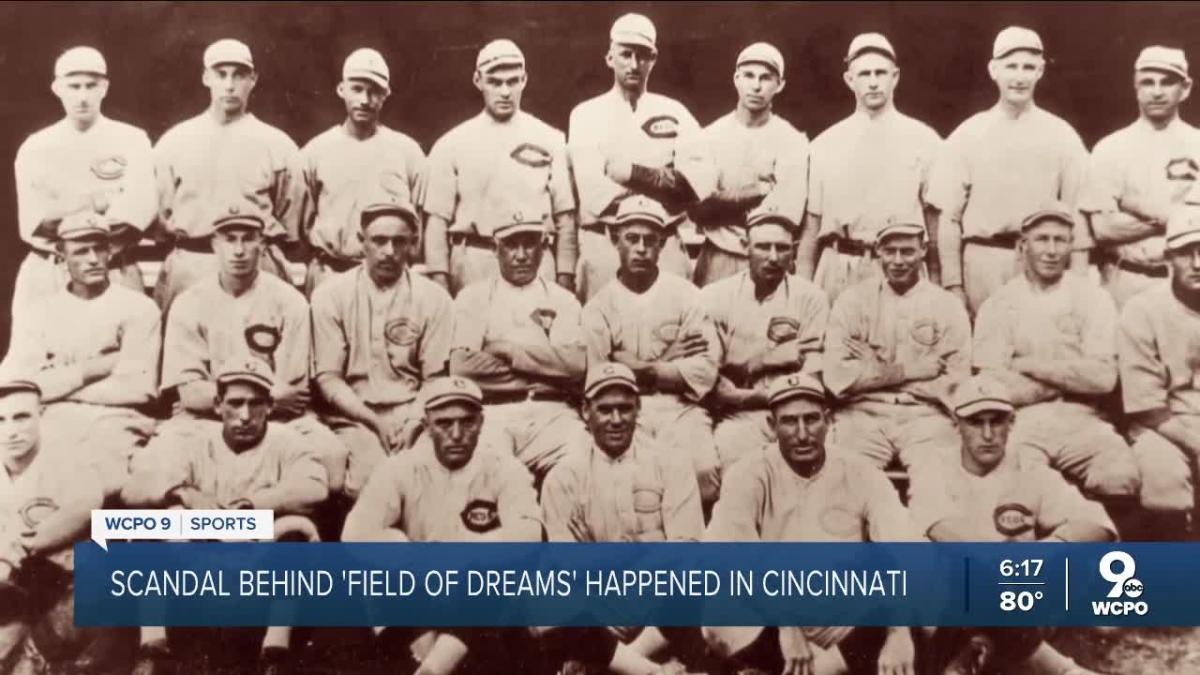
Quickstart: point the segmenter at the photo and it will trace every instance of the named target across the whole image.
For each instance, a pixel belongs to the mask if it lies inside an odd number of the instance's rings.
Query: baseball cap
[[[525,66],[525,58],[522,51],[513,41],[506,39],[497,39],[484,46],[477,55],[476,64],[476,70],[485,73],[502,66]]]
[[[517,209],[511,211],[507,219],[493,226],[492,231],[494,238],[498,240],[523,232],[531,232],[546,234],[545,217],[536,210],[523,210]]]
[[[1071,214],[1071,210],[1065,204],[1055,201],[1046,204],[1034,212],[1024,218],[1019,229],[1023,232],[1046,220],[1054,220],[1061,222],[1070,226],[1074,226],[1074,220]]]
[[[1016,26],[1011,26],[1005,28],[998,33],[994,41],[992,59],[1001,59],[1015,51],[1024,50],[1030,51],[1040,54],[1044,52],[1043,44],[1039,35],[1034,31],[1028,28]]]
[[[1140,53],[1135,63],[1135,70],[1155,70],[1175,74],[1185,79],[1189,78],[1188,69],[1188,64],[1185,53],[1182,49],[1164,47],[1155,45],[1144,48]]]
[[[814,376],[807,373],[795,373],[775,378],[769,386],[767,391],[768,405],[772,407],[780,403],[797,398],[808,398],[824,403],[826,399],[824,385]]]
[[[925,225],[912,219],[889,217],[886,223],[877,233],[875,239],[875,243],[881,243],[886,237],[895,235],[918,236],[924,237],[926,233]]]
[[[66,216],[62,220],[57,229],[57,239],[62,240],[74,240],[92,236],[107,236],[110,232],[106,222],[100,215],[90,211],[79,211]]]
[[[985,411],[1014,412],[1014,406],[1010,395],[1006,387],[994,378],[986,375],[975,375],[959,383],[951,396],[951,407],[956,417],[961,418],[969,417]]]
[[[250,49],[246,44],[234,39],[220,39],[208,46],[203,55],[203,63],[205,68],[211,68],[217,65],[226,64],[238,64],[253,69],[254,65]]]
[[[760,205],[751,210],[747,215],[745,228],[749,229],[762,224],[774,223],[779,224],[792,231],[798,229],[797,224],[791,218],[779,211],[778,207],[774,204],[768,205]]]
[[[218,385],[226,385],[234,383],[243,383],[258,387],[269,392],[272,388],[273,382],[273,374],[269,366],[261,360],[256,358],[248,358],[244,360],[235,360],[227,361],[219,366],[215,379]]]
[[[758,42],[745,47],[738,56],[735,67],[739,67],[744,64],[751,63],[758,63],[773,69],[781,79],[784,73],[784,59],[780,51],[771,44],[764,42]]]
[[[342,73],[343,79],[366,79],[386,90],[390,89],[390,72],[386,62],[378,51],[368,48],[360,48],[348,55],[344,62]]]
[[[1165,247],[1168,251],[1181,248],[1190,244],[1200,241],[1200,205],[1185,203],[1174,208],[1169,215],[1165,230]]]
[[[224,228],[236,226],[247,227],[259,230],[265,229],[265,223],[258,206],[248,201],[229,204],[213,218],[213,230],[218,231]]]
[[[656,29],[652,21],[644,15],[633,13],[622,16],[615,21],[610,31],[610,39],[612,43],[642,46],[656,51],[656,42],[657,34]]]
[[[641,195],[633,195],[621,201],[614,221],[617,226],[635,222],[644,222],[665,230],[669,219],[667,213],[661,204],[655,200]]]
[[[54,72],[56,78],[78,73],[92,74],[107,77],[107,64],[102,54],[94,48],[89,46],[78,46],[67,50],[55,61]]]
[[[631,391],[636,394],[640,392],[635,376],[631,369],[623,364],[612,362],[607,362],[594,365],[588,369],[585,380],[584,395],[585,399],[591,399],[603,389],[612,386],[619,386]]]
[[[373,217],[387,213],[399,215],[415,225],[418,223],[417,211],[410,198],[411,192],[405,177],[396,171],[386,170],[379,174],[378,180],[367,188],[367,193],[361,203],[365,204],[360,213],[360,226],[365,227]]]
[[[421,395],[424,400],[423,408],[427,411],[455,402],[464,402],[477,407],[482,407],[482,393],[480,389],[474,382],[467,378],[459,376],[448,376],[431,380],[422,388]]]
[[[34,381],[11,375],[0,377],[0,398],[11,394],[23,392],[35,393],[41,397],[41,389]]]
[[[860,34],[853,38],[848,48],[845,60],[847,64],[862,54],[869,52],[879,53],[896,62],[897,58],[894,48],[886,36],[876,32]]]

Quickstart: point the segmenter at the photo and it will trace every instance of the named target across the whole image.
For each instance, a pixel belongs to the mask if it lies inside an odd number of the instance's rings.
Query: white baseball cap
[[[78,46],[67,50],[55,61],[54,74],[56,78],[79,73],[92,74],[107,77],[107,66],[106,61],[101,53],[93,47],[85,46]]]
[[[617,385],[638,395],[639,387],[635,376],[631,369],[623,364],[614,362],[606,362],[593,365],[587,370],[584,389],[584,397],[589,400],[595,397],[601,390]]]
[[[620,202],[615,219],[615,225],[622,225],[634,222],[646,223],[665,230],[670,219],[663,206],[658,201],[642,195],[635,195],[626,198]]]
[[[631,13],[622,16],[615,21],[610,31],[610,39],[612,43],[642,46],[656,51],[656,41],[657,35],[655,26],[649,18],[641,14]]]
[[[210,68],[223,64],[239,64],[254,70],[254,64],[250,48],[242,42],[234,39],[220,39],[208,46],[203,54],[203,63],[205,68]]]
[[[889,217],[886,223],[877,233],[875,239],[875,243],[880,243],[887,237],[895,235],[912,236],[917,236],[924,237],[926,234],[926,227],[914,218],[901,218]]]
[[[513,41],[506,39],[499,39],[490,42],[481,49],[477,56],[476,63],[476,70],[485,73],[502,66],[525,66],[525,58],[522,51]]]
[[[747,63],[758,63],[766,66],[774,70],[782,80],[784,73],[784,59],[780,51],[771,44],[764,42],[758,42],[748,46],[738,55],[735,68]]]
[[[1159,46],[1149,46],[1142,50],[1135,63],[1135,70],[1151,70],[1162,71],[1175,74],[1185,79],[1189,79],[1188,64],[1185,53],[1182,49]]]
[[[390,90],[390,73],[387,63],[378,51],[368,48],[359,48],[345,58],[342,73],[343,79],[366,79],[386,90]]]
[[[886,36],[876,32],[860,34],[853,38],[848,48],[845,60],[847,64],[864,53],[873,52],[882,54],[894,62],[897,61],[895,49]]]
[[[1179,249],[1196,242],[1200,240],[1200,205],[1185,203],[1173,208],[1167,220],[1165,231],[1165,248],[1169,251]]]
[[[956,418],[964,419],[986,411],[994,411],[1012,413],[1015,407],[1007,389],[1002,383],[988,375],[979,374],[959,383],[951,396],[951,406]]]
[[[1028,28],[1016,26],[1010,26],[1000,31],[994,40],[992,59],[998,59],[1003,58],[1016,51],[1025,50],[1040,54],[1045,51],[1039,34]]]

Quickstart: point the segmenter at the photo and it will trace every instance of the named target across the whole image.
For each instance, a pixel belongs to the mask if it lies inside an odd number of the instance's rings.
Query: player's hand
[[[916,381],[931,380],[941,375],[946,369],[945,364],[940,358],[933,354],[925,354],[910,362],[906,362],[904,366],[904,374],[907,380]]]
[[[778,370],[799,367],[803,362],[803,355],[800,349],[800,340],[794,339],[778,344],[769,350],[762,356],[761,367],[765,370]]]
[[[782,675],[814,675],[814,654],[810,644],[800,628],[796,627],[779,627],[779,634],[780,649],[784,664]]]
[[[890,629],[878,658],[878,675],[915,675],[914,663],[915,650],[911,635],[907,628]]]
[[[306,385],[285,385],[275,387],[272,393],[274,409],[287,415],[296,416],[303,414],[308,408],[311,401],[311,393]]]
[[[556,280],[559,286],[567,290],[573,294],[576,292],[575,278],[574,274],[568,273],[557,273]]]
[[[567,527],[574,540],[578,542],[589,542],[594,541],[586,522],[586,514],[582,505],[576,505],[567,521]]]
[[[686,358],[705,353],[708,349],[708,342],[701,333],[693,332],[685,335],[671,343],[661,355],[659,360],[670,361]]]
[[[385,447],[389,448],[389,455],[410,448],[424,429],[423,419],[419,417],[405,419],[388,433],[388,441]]]
[[[501,360],[507,365],[511,367],[516,353],[516,347],[514,343],[506,340],[488,340],[483,347],[483,351]]]
[[[503,376],[511,373],[510,365],[488,351],[472,351],[463,356],[462,366],[473,375],[478,376]]]
[[[880,361],[877,353],[871,345],[862,339],[851,337],[843,338],[843,344],[850,356],[855,359],[869,361]]]

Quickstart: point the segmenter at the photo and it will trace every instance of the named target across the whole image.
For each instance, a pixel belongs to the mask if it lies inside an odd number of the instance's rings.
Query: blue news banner
[[[836,625],[1137,626],[1200,625],[1200,593],[1197,582],[1200,544],[836,544],[786,543],[720,544],[560,544],[110,543],[108,552],[90,541],[75,546],[75,614],[78,625],[262,626],[267,625],[373,626],[730,625]]]

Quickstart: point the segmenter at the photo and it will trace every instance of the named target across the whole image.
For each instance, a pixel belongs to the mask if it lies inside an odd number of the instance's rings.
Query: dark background
[[[142,126],[155,141],[168,127],[203,110],[209,100],[200,82],[202,50],[215,39],[235,36],[251,46],[260,75],[250,106],[258,117],[287,131],[300,145],[342,118],[343,110],[334,92],[344,57],[360,45],[380,49],[392,70],[392,95],[384,110],[384,123],[412,135],[427,151],[438,136],[479,109],[480,101],[470,82],[476,51],[491,38],[510,37],[525,50],[530,78],[522,107],[564,131],[571,107],[611,86],[611,75],[602,62],[612,21],[627,10],[646,13],[658,26],[660,55],[650,89],[681,99],[704,125],[728,111],[736,101],[730,80],[737,51],[752,41],[772,41],[785,55],[787,86],[775,109],[812,137],[851,111],[854,103],[841,78],[846,45],[856,33],[874,30],[887,34],[898,51],[902,70],[897,106],[946,135],[967,116],[991,104],[997,95],[985,69],[995,32],[1009,24],[1026,25],[1040,32],[1051,60],[1037,96],[1040,105],[1072,122],[1089,146],[1137,115],[1132,95],[1132,64],[1140,48],[1153,43],[1186,48],[1200,70],[1200,4],[1116,3],[404,3],[1,3],[0,12],[0,211],[6,224],[0,228],[0,344],[7,344],[11,285],[25,250],[18,237],[11,161],[25,136],[61,117],[61,106],[49,89],[54,59],[71,45],[90,44],[106,54],[112,84],[103,109],[108,116]],[[1194,118],[1195,100],[1184,103],[1184,117]]]

